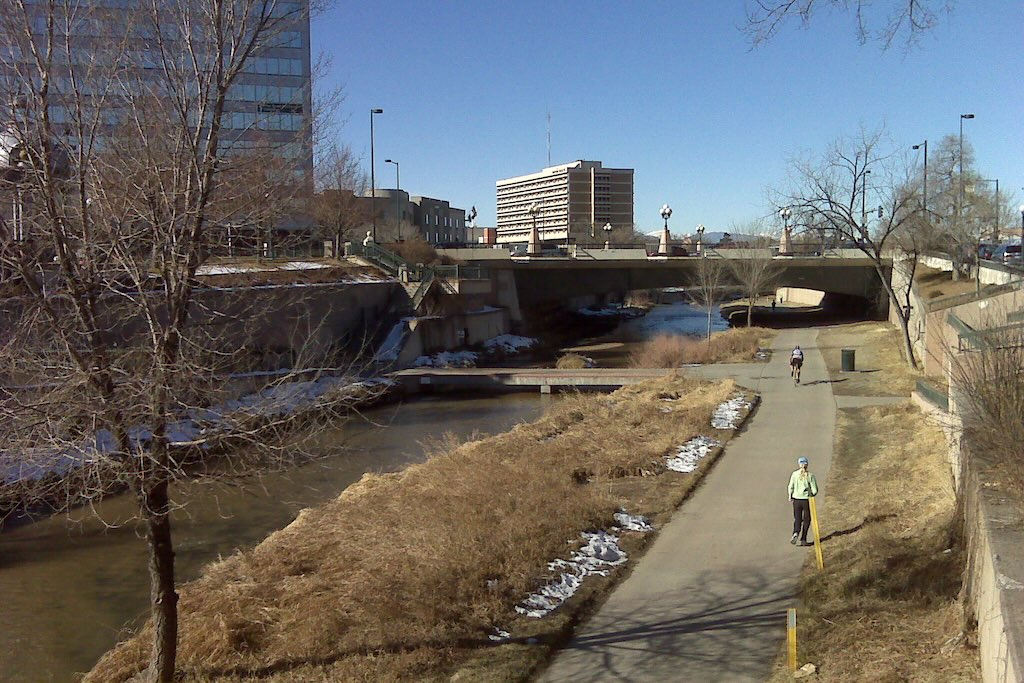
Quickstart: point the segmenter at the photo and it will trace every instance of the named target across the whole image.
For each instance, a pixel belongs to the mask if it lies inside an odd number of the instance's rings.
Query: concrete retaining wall
[[[815,290],[789,287],[783,287],[776,290],[776,297],[782,302],[794,303],[815,306],[820,305],[824,297],[824,292]]]

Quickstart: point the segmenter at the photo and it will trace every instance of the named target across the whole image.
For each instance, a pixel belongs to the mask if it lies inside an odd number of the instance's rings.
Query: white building
[[[547,168],[537,173],[497,181],[497,243],[526,243],[535,221],[541,242],[558,243],[599,243],[605,240],[604,226],[610,224],[617,234],[631,234],[633,226],[633,169],[604,168],[601,161],[578,161]]]

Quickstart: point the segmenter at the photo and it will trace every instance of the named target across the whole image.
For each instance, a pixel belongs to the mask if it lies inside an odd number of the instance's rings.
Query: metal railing
[[[346,245],[346,255],[363,257],[406,283],[420,283],[412,295],[413,310],[417,309],[425,297],[432,283],[436,280],[448,294],[458,294],[458,289],[451,281],[465,279],[489,279],[489,269],[476,265],[467,266],[461,264],[449,265],[427,266],[411,263],[400,256],[375,244],[364,244],[353,242]]]
[[[930,403],[946,412],[949,410],[949,403],[947,393],[934,386],[922,379],[916,380],[916,389],[917,393]]]

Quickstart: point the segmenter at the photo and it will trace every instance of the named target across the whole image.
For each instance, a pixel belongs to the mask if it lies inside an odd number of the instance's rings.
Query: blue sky
[[[583,158],[635,169],[635,220],[644,232],[660,227],[659,207],[666,202],[673,206],[672,231],[683,235],[700,222],[712,230],[726,229],[771,213],[765,190],[786,185],[788,161],[796,155],[822,152],[834,138],[883,125],[896,145],[908,147],[927,138],[930,145],[959,130],[959,114],[971,112],[978,118],[965,122],[965,136],[974,146],[980,173],[1000,180],[1000,189],[1024,199],[1024,4],[1018,0],[962,0],[913,51],[858,44],[851,15],[821,11],[806,31],[793,24],[765,46],[752,50],[738,27],[744,19],[744,0],[690,0],[655,2],[466,1],[442,2],[377,0],[371,3],[339,2],[330,12],[314,19],[312,49],[333,57],[325,82],[345,87],[344,124],[338,135],[369,163],[369,108],[385,109],[374,121],[377,187],[394,187],[394,166],[383,159],[399,160],[403,190],[448,200],[460,208],[478,207],[478,225],[495,225],[495,180],[540,170],[547,165],[547,113],[551,114],[551,162],[557,164]]]

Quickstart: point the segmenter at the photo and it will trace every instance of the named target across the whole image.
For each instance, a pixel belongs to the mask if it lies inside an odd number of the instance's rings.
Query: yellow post
[[[812,527],[814,538],[814,543],[818,569],[823,571],[823,556],[821,548],[820,533],[815,498],[811,496],[809,499]]]
[[[797,665],[797,611],[794,607],[787,610],[787,635],[788,665],[791,672],[796,671]]]

